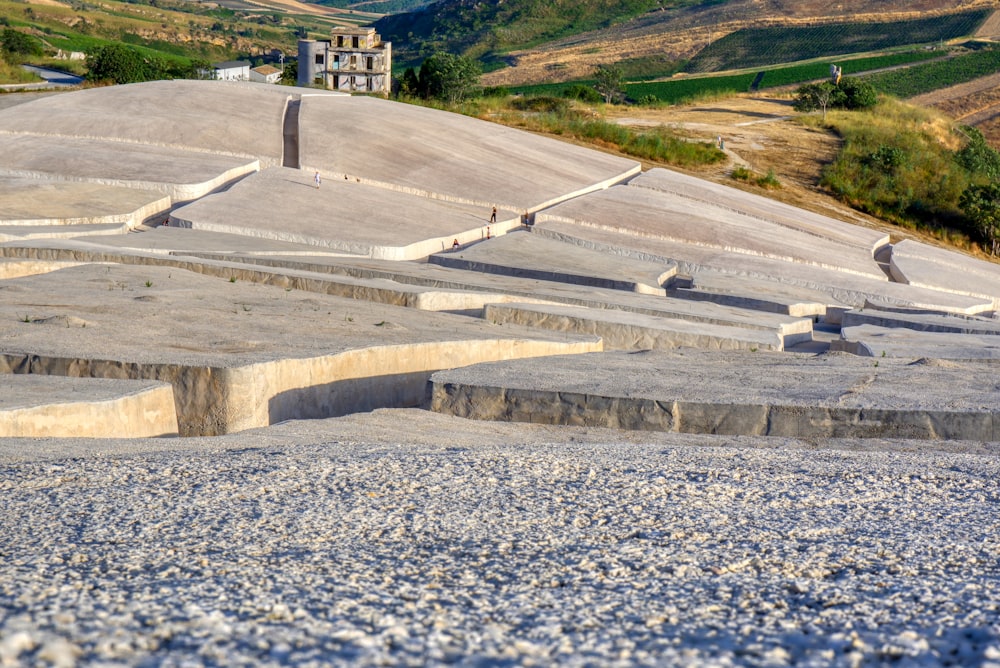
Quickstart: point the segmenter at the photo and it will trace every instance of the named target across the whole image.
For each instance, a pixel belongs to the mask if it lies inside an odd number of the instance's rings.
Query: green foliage
[[[603,101],[601,95],[594,87],[578,83],[565,87],[562,92],[562,97],[569,99],[574,99],[593,104]]]
[[[108,81],[118,84],[134,83],[162,78],[165,68],[162,62],[151,58],[147,58],[134,48],[121,44],[108,44],[94,50],[87,54],[88,79],[92,81]]]
[[[637,83],[625,85],[629,98],[638,99],[652,95],[662,102],[679,103],[715,95],[749,91],[756,76],[753,72],[735,75],[674,78],[667,81]],[[822,62],[772,68],[763,71],[763,76],[758,85],[759,90],[828,78],[830,62]],[[942,51],[913,51],[904,53],[837,61],[845,75],[922,61],[943,55]],[[517,90],[529,90],[526,86]]]
[[[833,112],[828,117],[828,122],[843,138],[842,148],[835,161],[824,170],[820,183],[850,205],[885,220],[908,227],[924,227],[940,230],[953,225],[959,218],[958,199],[969,183],[968,172],[960,166],[941,138],[948,123],[929,110],[913,107],[891,99],[883,99],[872,109],[860,112]]]
[[[503,86],[491,86],[483,89],[482,94],[484,97],[505,98],[510,96],[510,90]]]
[[[441,52],[432,55],[423,61],[418,78],[418,91],[422,97],[456,102],[469,96],[477,86],[481,69],[477,62],[469,58]]]
[[[967,126],[961,129],[968,139],[964,146],[956,153],[956,161],[969,172],[972,177],[993,180],[1000,180],[1000,152],[988,145],[982,132],[975,128]]]
[[[11,28],[5,28],[0,35],[0,55],[7,62],[14,65],[22,64],[26,59],[43,55],[43,47],[41,41],[33,36],[20,32]]]
[[[511,100],[510,104],[511,108],[521,111],[554,113],[557,112],[562,112],[568,109],[569,103],[566,99],[547,96],[534,96],[532,97],[521,97]]]
[[[910,97],[996,73],[1000,68],[1000,48],[987,48],[966,53],[941,61],[926,63],[907,68],[867,76],[863,79],[882,93],[902,98]]]
[[[766,175],[761,175],[744,166],[740,165],[735,167],[731,174],[732,178],[740,181],[767,189],[779,189],[783,186],[771,168]]]
[[[846,109],[855,110],[873,107],[878,101],[877,94],[873,86],[863,81],[853,78],[844,77],[836,84],[830,81],[803,85],[796,92],[796,97],[792,107],[797,111],[806,112],[820,110],[825,114],[828,109]]]
[[[937,43],[973,34],[993,9],[981,9],[908,21],[884,22],[850,22],[810,26],[781,26],[743,29],[730,34],[710,44],[690,61],[688,68],[690,72],[707,72],[765,66],[776,63],[793,62],[829,56],[882,50],[916,44]]]
[[[505,0],[501,2],[480,2],[472,0],[442,0],[417,11],[383,17],[374,24],[384,40],[393,42],[396,60],[402,63],[418,61],[420,57],[440,50],[478,58],[608,26],[645,13],[660,6],[660,0]],[[679,5],[695,4],[693,0],[680,0]]]
[[[291,61],[284,64],[279,82],[280,84],[284,85],[293,86],[297,84],[297,73],[298,75],[297,61]]]
[[[622,101],[625,95],[624,90],[622,69],[616,65],[598,65],[595,69],[595,74],[596,82],[594,86],[595,90],[601,95],[605,103],[609,103]]]
[[[989,247],[992,255],[996,255],[1000,244],[1000,183],[990,183],[983,185],[973,185],[967,188],[961,195],[959,205],[970,226]]]

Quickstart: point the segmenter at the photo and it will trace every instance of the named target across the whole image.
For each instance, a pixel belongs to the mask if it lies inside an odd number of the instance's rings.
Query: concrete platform
[[[891,311],[868,308],[870,309],[848,311],[843,314],[842,323],[844,328],[866,325],[871,325],[882,328],[903,328],[920,332],[930,332],[984,335],[1000,335],[1000,320],[992,318],[907,311]]]
[[[285,111],[290,100],[302,94],[304,89],[244,82],[169,80],[88,89],[44,97],[27,103],[0,110],[0,132],[69,138],[91,138],[149,146],[171,147],[259,160],[262,167],[281,165],[284,141],[282,134]],[[311,95],[324,95],[322,91],[307,91]]]
[[[295,418],[328,416],[389,405],[419,405],[424,399],[429,372],[485,359],[591,351],[602,347],[596,338],[494,326],[477,319],[414,310],[247,282],[206,276],[174,268],[92,264],[2,282],[5,299],[0,305],[0,373],[26,373],[77,377],[151,379],[172,383],[181,435],[226,433]]]
[[[520,277],[627,291],[660,296],[666,295],[664,287],[677,273],[676,264],[643,262],[592,250],[546,238],[526,231],[521,231],[489,240],[455,252],[449,251],[433,255],[428,260],[431,264],[476,272]]]
[[[963,314],[980,314],[994,311],[992,299],[974,297],[902,284],[808,265],[650,237],[608,227],[554,221],[538,213],[532,232],[593,249],[615,253],[645,261],[675,262],[683,273],[696,274],[703,270],[731,276],[770,280],[825,293],[836,303],[857,308],[871,303],[882,307],[904,307]]]
[[[631,186],[611,188],[550,207],[535,217],[536,225],[546,225],[550,220],[615,232],[641,239],[680,243],[710,249],[833,270],[877,280],[885,280],[886,276],[877,264],[869,247],[818,235],[815,229],[805,231],[791,227],[787,220],[780,224],[760,215],[751,216],[733,208],[708,205],[704,202],[652,188]],[[644,182],[645,175],[637,181]]]
[[[539,329],[593,335],[602,338],[605,350],[663,350],[684,347],[691,347],[712,350],[763,350],[782,351],[785,346],[785,336],[778,332],[655,316],[611,309],[592,309],[571,306],[527,304],[487,304],[484,308],[484,319],[498,325],[514,324]],[[789,336],[789,345],[811,339],[811,326],[806,333]]]
[[[842,328],[841,340],[831,342],[831,349],[842,351],[861,356],[880,358],[930,358],[946,360],[1000,359],[1000,339],[995,335],[924,331],[899,328],[886,328],[868,324]]]
[[[811,439],[905,437],[928,439],[970,439],[991,441],[1000,436],[1000,395],[995,386],[996,364],[893,360],[874,361],[840,354],[805,356],[783,353],[713,353],[688,349],[665,352],[591,354],[530,361],[478,365],[434,373],[432,409],[438,412],[476,419],[611,427],[623,429],[692,433],[782,436]]]
[[[486,207],[499,206],[520,212],[534,211],[575,196],[612,185],[640,172],[639,162],[461,115],[369,97],[303,97],[299,115],[301,167],[310,172],[317,169],[333,178],[347,177],[393,187],[406,192]]]
[[[862,250],[868,256],[873,257],[889,244],[889,235],[808,211],[759,195],[666,169],[652,169],[629,181],[629,185],[652,189],[696,202],[699,206],[731,211],[768,225],[774,225],[810,235],[820,240],[829,240]]]
[[[674,298],[715,303],[721,305],[788,315],[794,317],[806,317],[829,322],[839,322],[839,312],[849,307],[839,304],[828,294],[821,291],[758,278],[736,277],[718,272],[702,270],[690,276],[690,286],[678,281],[675,286],[667,290],[667,295]]]
[[[168,383],[148,380],[115,380],[20,374],[16,375],[0,375],[0,438],[24,437],[37,438],[145,438],[177,435],[178,431],[172,386]]]
[[[893,278],[898,282],[994,300],[994,310],[1000,310],[1000,264],[984,261],[956,252],[911,240],[905,240],[893,245],[890,261],[890,268]]]
[[[31,135],[0,134],[0,174],[25,177],[84,182],[158,192],[169,196],[173,203],[185,202],[206,195],[260,168],[257,159],[240,158],[150,144],[139,145],[101,140]],[[86,209],[79,208],[75,217],[87,217]]]
[[[170,199],[161,192],[105,185],[97,183],[48,179],[7,177],[0,176],[0,228],[15,226],[100,225],[117,224],[133,229],[153,216],[170,209]]]
[[[348,179],[326,178],[316,189],[312,173],[288,168],[272,168],[251,176],[224,192],[207,197],[172,212],[169,225],[321,247],[339,252],[392,260],[420,259],[452,247],[454,241],[467,244],[520,227],[520,213],[509,209],[498,209],[497,224],[490,225],[491,208],[444,201],[377,187]]]

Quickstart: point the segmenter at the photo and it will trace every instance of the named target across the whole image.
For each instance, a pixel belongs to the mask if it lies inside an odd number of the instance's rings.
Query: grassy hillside
[[[40,62],[59,66],[65,69],[80,69],[81,61],[55,60],[58,53],[80,52],[112,42],[127,43],[149,54],[172,62],[197,60],[212,61],[252,57],[276,48],[290,54],[296,52],[297,34],[327,34],[332,23],[319,17],[299,16],[257,8],[238,11],[217,6],[179,0],[151,0],[127,2],[103,0],[99,6],[73,0],[71,4],[28,4],[13,0],[0,0],[0,24],[34,36],[44,43],[46,55]]]
[[[991,13],[990,9],[979,10],[915,20],[887,22],[847,22],[808,26],[780,26],[748,28],[731,33],[711,43],[691,59],[686,69],[690,73],[712,72],[763,66],[830,56],[884,50],[920,44],[936,44],[958,38],[972,35]]]
[[[445,51],[481,58],[488,64],[506,51],[609,26],[664,6],[683,6],[699,4],[696,0],[504,0],[500,2],[484,2],[480,0],[441,0],[420,11],[385,17],[375,24],[384,38],[392,41],[399,61],[404,62],[418,60],[435,51]]]

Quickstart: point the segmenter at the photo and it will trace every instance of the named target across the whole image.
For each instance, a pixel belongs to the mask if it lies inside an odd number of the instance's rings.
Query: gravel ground
[[[0,665],[419,665],[453,663],[461,665],[1000,665],[1000,459],[984,444],[852,441],[821,443],[472,423],[416,411],[381,411],[371,416],[297,423],[216,439],[109,442],[6,441],[0,448]]]

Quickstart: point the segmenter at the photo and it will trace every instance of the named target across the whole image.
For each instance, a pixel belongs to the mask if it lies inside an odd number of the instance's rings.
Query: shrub
[[[573,84],[563,90],[562,97],[570,99],[574,99],[593,104],[600,103],[603,99],[601,95],[592,87],[581,84]]]

